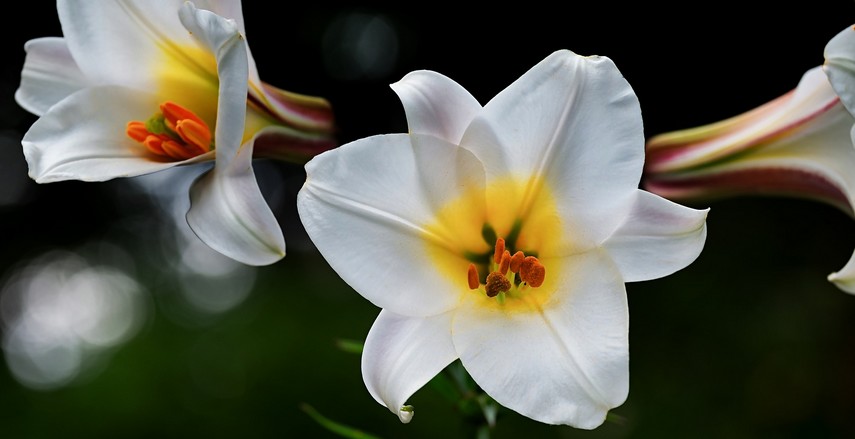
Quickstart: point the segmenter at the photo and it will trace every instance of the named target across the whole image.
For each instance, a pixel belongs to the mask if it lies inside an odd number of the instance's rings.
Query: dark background
[[[116,260],[90,248],[107,242],[135,267],[133,274],[146,293],[142,324],[125,342],[92,354],[96,360],[67,382],[45,388],[19,381],[6,362],[0,362],[0,437],[333,437],[300,408],[304,402],[334,420],[385,438],[473,437],[463,417],[428,386],[412,397],[418,415],[406,426],[369,396],[361,380],[358,355],[336,347],[339,340],[363,340],[378,310],[338,279],[304,236],[293,202],[303,178],[302,166],[259,162],[263,188],[284,228],[290,254],[278,263],[249,271],[255,278],[251,292],[227,309],[203,310],[184,297],[175,261],[152,233],[170,226],[144,193],[127,181],[98,183],[67,182],[38,185],[28,179],[19,141],[35,118],[18,107],[13,98],[24,56],[23,43],[31,38],[62,35],[53,3],[48,1],[18,2],[3,32],[0,123],[0,281],[8,282],[23,265],[59,248],[77,253],[94,264],[115,265]],[[530,2],[508,6],[443,8],[423,4],[400,7],[323,7],[291,2],[244,2],[247,37],[263,80],[284,89],[328,98],[337,117],[341,144],[369,135],[406,131],[403,109],[389,85],[414,69],[433,69],[456,80],[484,103],[552,51],[564,48],[583,54],[611,57],[639,96],[647,136],[716,121],[758,106],[794,88],[805,71],[822,63],[824,43],[855,20],[855,2],[841,1],[789,3],[708,2],[626,8],[612,2],[562,3],[560,9]],[[708,241],[702,255],[688,268],[663,279],[627,285],[630,301],[631,388],[627,402],[613,411],[625,422],[608,422],[594,431],[543,425],[508,412],[500,419],[492,437],[607,438],[678,437],[855,437],[855,299],[826,281],[826,275],[843,267],[855,247],[853,219],[828,206],[805,200],[745,197],[694,205],[710,208]]]

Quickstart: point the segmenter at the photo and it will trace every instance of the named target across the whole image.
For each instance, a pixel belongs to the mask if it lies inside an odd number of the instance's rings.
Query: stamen
[[[528,272],[526,282],[532,287],[538,287],[542,285],[545,278],[545,267],[537,260],[535,260]]]
[[[168,128],[176,132],[176,125],[178,121],[185,120],[192,120],[208,129],[207,124],[203,121],[194,113],[188,109],[180,105],[170,101],[168,101],[161,104],[160,108]]]
[[[168,153],[163,150],[162,145],[164,141],[161,137],[157,136],[158,135],[148,134],[142,143],[147,148],[153,153],[164,156],[168,156]]]
[[[137,121],[132,121],[127,123],[126,130],[126,134],[134,140],[141,143],[145,141],[149,134],[148,130],[146,128],[145,123]]]
[[[486,280],[486,293],[488,297],[493,297],[497,296],[501,292],[506,292],[510,290],[511,286],[510,282],[505,275],[498,272],[491,272],[488,276]]]
[[[510,264],[509,269],[510,267],[511,272],[518,273],[520,269],[520,266],[525,258],[525,254],[521,251],[517,251],[511,258]]]
[[[480,285],[477,270],[474,263],[470,263],[468,270],[468,284],[470,289],[478,289]]]
[[[494,262],[500,265],[502,256],[505,250],[505,240],[502,238],[498,238],[496,242],[494,256]]]
[[[499,269],[498,271],[502,274],[505,275],[507,274],[510,264],[511,258],[509,250],[505,250],[502,256]]]
[[[532,267],[537,260],[537,258],[533,256],[526,256],[520,266],[519,274],[520,278],[523,282],[528,282],[530,272]]]
[[[159,106],[161,112],[154,115],[145,122],[135,121],[129,122],[126,127],[126,134],[132,139],[143,144],[152,154],[177,160],[185,160],[208,152],[214,148],[213,137],[210,129],[205,122],[190,110],[175,103],[167,101]]]
[[[182,139],[189,144],[195,146],[198,150],[200,154],[207,152],[211,143],[211,133],[207,126],[200,124],[194,120],[186,119],[177,121],[175,130]]]

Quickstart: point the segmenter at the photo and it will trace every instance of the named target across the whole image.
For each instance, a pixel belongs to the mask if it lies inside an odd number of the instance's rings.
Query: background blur
[[[308,241],[296,214],[295,197],[304,177],[301,166],[257,161],[256,173],[285,231],[289,255],[274,265],[258,268],[239,265],[210,252],[182,228],[183,195],[192,173],[170,171],[145,178],[97,183],[66,182],[38,185],[29,180],[19,141],[35,118],[18,107],[13,98],[24,57],[23,44],[30,38],[61,35],[53,1],[18,2],[3,35],[0,110],[0,308],[2,343],[0,367],[0,436],[5,438],[60,437],[336,437],[310,418],[304,404],[337,421],[385,438],[472,438],[467,421],[430,386],[411,398],[418,414],[406,426],[369,396],[360,377],[359,356],[337,346],[342,339],[361,342],[379,311],[340,280]],[[389,85],[414,69],[433,69],[456,80],[484,103],[555,49],[567,48],[584,55],[605,55],[612,58],[639,96],[647,136],[720,120],[762,104],[794,88],[804,71],[822,63],[824,43],[855,20],[855,2],[812,1],[770,10],[733,1],[701,3],[688,7],[625,9],[608,1],[585,5],[584,12],[571,1],[560,11],[527,3],[505,10],[421,8],[323,7],[287,2],[244,2],[248,40],[263,80],[287,90],[328,98],[338,119],[340,144],[370,135],[406,131],[405,113]],[[826,281],[826,275],[843,267],[855,247],[855,222],[836,209],[809,201],[747,197],[694,206],[710,208],[706,249],[690,267],[660,280],[629,284],[631,383],[629,399],[613,412],[623,419],[590,431],[541,424],[503,411],[492,437],[597,438],[688,437],[855,437],[855,299]]]

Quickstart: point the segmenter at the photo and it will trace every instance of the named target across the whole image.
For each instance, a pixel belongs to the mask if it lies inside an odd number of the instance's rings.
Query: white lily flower
[[[810,199],[830,204],[851,216],[855,216],[855,150],[853,146],[855,103],[855,29],[847,27],[826,44],[824,64],[808,70],[802,77],[796,88],[761,106],[725,120],[702,126],[665,133],[652,137],[647,143],[647,159],[643,182],[643,188],[675,201],[687,202],[746,195],[765,196],[781,196]],[[843,291],[855,294],[855,253],[844,268],[829,275],[828,279]]]
[[[194,231],[210,247],[236,260],[252,265],[267,265],[284,257],[286,244],[278,223],[260,191],[251,166],[253,156],[305,162],[310,156],[332,147],[332,112],[324,99],[286,92],[261,81],[246,42],[240,0],[203,0],[199,9],[193,3],[176,0],[152,2],[144,0],[109,1],[59,0],[56,4],[64,36],[32,39],[25,46],[27,54],[15,100],[25,109],[39,116],[22,140],[30,176],[39,184],[67,180],[100,181],[146,174],[176,166],[214,162],[214,167],[195,182],[190,192],[192,204],[186,218]]]
[[[700,253],[706,237],[706,210],[689,209],[637,188],[645,158],[642,120],[637,96],[608,57],[583,57],[565,50],[554,52],[482,107],[462,86],[434,71],[414,71],[392,86],[404,105],[410,132],[364,138],[316,156],[306,165],[307,179],[298,196],[298,211],[310,237],[334,270],[359,293],[382,309],[364,344],[362,375],[372,396],[407,423],[413,414],[406,399],[458,357],[478,385],[500,404],[538,421],[590,429],[600,426],[609,410],[622,404],[628,395],[628,306],[624,282],[653,279],[673,273],[691,263]]]

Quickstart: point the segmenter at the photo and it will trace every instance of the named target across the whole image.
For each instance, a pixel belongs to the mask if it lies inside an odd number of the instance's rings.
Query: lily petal
[[[248,71],[246,44],[235,22],[224,18],[207,10],[197,9],[189,1],[180,8],[179,16],[182,24],[209,50],[217,55],[217,66],[220,85],[218,99],[216,137],[216,167],[193,183],[190,191],[191,205],[187,215],[188,224],[197,236],[210,247],[231,258],[250,265],[266,265],[276,262],[285,256],[285,243],[281,228],[261,192],[252,169],[253,141],[240,147],[246,115],[246,102]]]
[[[156,77],[151,70],[138,68],[142,66],[163,65],[163,56],[168,53],[176,57],[182,57],[182,45],[191,46],[193,42],[191,37],[180,24],[177,13],[184,0],[160,0],[156,5],[146,0],[95,2],[84,0],[58,0],[57,9],[64,36],[68,42],[70,51],[87,77],[97,83],[108,84],[123,84],[147,89],[154,86]]]
[[[445,76],[432,71],[421,70],[410,73],[390,87],[397,93],[404,107],[410,132],[433,135],[454,144],[458,144],[465,130],[482,108],[478,101],[466,90],[456,82]]]
[[[92,85],[81,71],[69,52],[65,40],[58,37],[45,37],[29,40],[24,47],[26,54],[19,87],[15,93],[15,100],[24,109],[38,116],[42,115],[52,106],[73,93],[87,86]]]
[[[217,123],[215,134],[217,153],[217,166],[224,166],[238,153],[238,149],[241,145],[246,117],[246,103],[248,74],[247,49],[243,36],[233,20],[226,19],[207,10],[197,9],[191,2],[185,2],[179,12],[180,23],[212,53],[216,54],[217,72],[219,79],[219,90],[217,108]]]
[[[645,168],[645,175],[659,175],[701,168],[733,157],[742,152],[761,148],[789,135],[793,132],[813,128],[815,119],[832,109],[839,101],[821,67],[815,67],[804,74],[795,89],[763,105],[737,116],[708,125],[656,135],[646,142],[647,154]]]
[[[455,348],[464,366],[479,386],[502,405],[533,419],[550,424],[565,424],[590,430],[602,424],[609,410],[623,403],[627,397],[629,384],[628,305],[623,280],[607,255],[596,250],[555,261],[562,267],[552,273],[561,276],[557,283],[562,287],[539,312],[508,312],[478,303],[479,298],[471,294],[455,315],[452,335]]]
[[[124,127],[128,121],[146,118],[157,103],[154,96],[115,86],[84,88],[55,105],[32,125],[22,140],[24,155],[29,166],[29,176],[40,184],[64,180],[103,181],[121,177],[130,177],[153,172],[179,165],[199,162],[213,159],[213,151],[181,162],[162,162],[150,155],[146,148],[132,140],[125,134]],[[88,123],[79,123],[82,119]]]
[[[853,214],[850,195],[855,187],[855,176],[851,171],[855,166],[855,157],[850,132],[855,120],[838,100],[834,105],[811,117],[809,121],[794,128],[784,136],[778,136],[765,143],[759,143],[748,151],[722,159],[717,159],[700,167],[663,172],[650,171],[644,178],[643,188],[673,201],[704,200],[740,195],[783,196],[812,199],[830,204],[849,214]]]
[[[853,253],[849,260],[843,268],[836,272],[832,273],[827,277],[828,281],[832,282],[841,290],[850,294],[855,294],[855,253]]]
[[[400,409],[412,395],[457,358],[451,339],[451,312],[425,318],[411,318],[397,315],[386,310],[382,310],[369,331],[364,345],[362,357],[362,376],[367,388],[376,401],[385,406],[400,418],[402,422],[409,422],[410,418],[402,415]]]
[[[834,90],[846,107],[849,112],[855,115],[855,26],[850,26],[837,34],[827,43],[824,53],[825,60],[823,68],[829,79]]]
[[[567,228],[574,231],[577,247],[593,247],[611,234],[627,209],[634,191],[638,186],[643,164],[644,140],[639,103],[634,92],[610,59],[596,56],[583,57],[566,50],[559,50],[548,56],[490,101],[464,134],[461,146],[471,150],[485,165],[488,180],[518,175],[534,176],[526,203],[536,196],[544,183],[565,193],[557,206]]]
[[[334,270],[352,287],[377,306],[401,315],[426,316],[442,313],[456,305],[459,291],[467,291],[466,276],[468,264],[460,247],[467,233],[480,239],[480,222],[475,230],[464,230],[468,224],[442,229],[428,227],[435,221],[437,211],[448,201],[458,198],[461,194],[483,188],[484,181],[482,165],[467,151],[433,136],[397,134],[364,138],[316,156],[306,165],[307,179],[298,195],[298,211],[307,233]],[[431,251],[441,252],[448,263],[459,268],[459,279],[453,279],[439,270]]]
[[[193,183],[190,190],[190,200],[191,206],[187,214],[187,222],[195,234],[211,248],[229,257],[245,264],[257,266],[269,265],[283,258],[286,252],[285,242],[279,223],[262,195],[252,168],[252,147],[241,148],[239,155],[224,166],[218,165]]]
[[[645,191],[638,190],[632,209],[622,224],[603,245],[616,264],[626,282],[644,281],[666,276],[687,266],[698,257],[703,248],[707,234],[706,219],[709,209],[698,210],[685,207]]]

